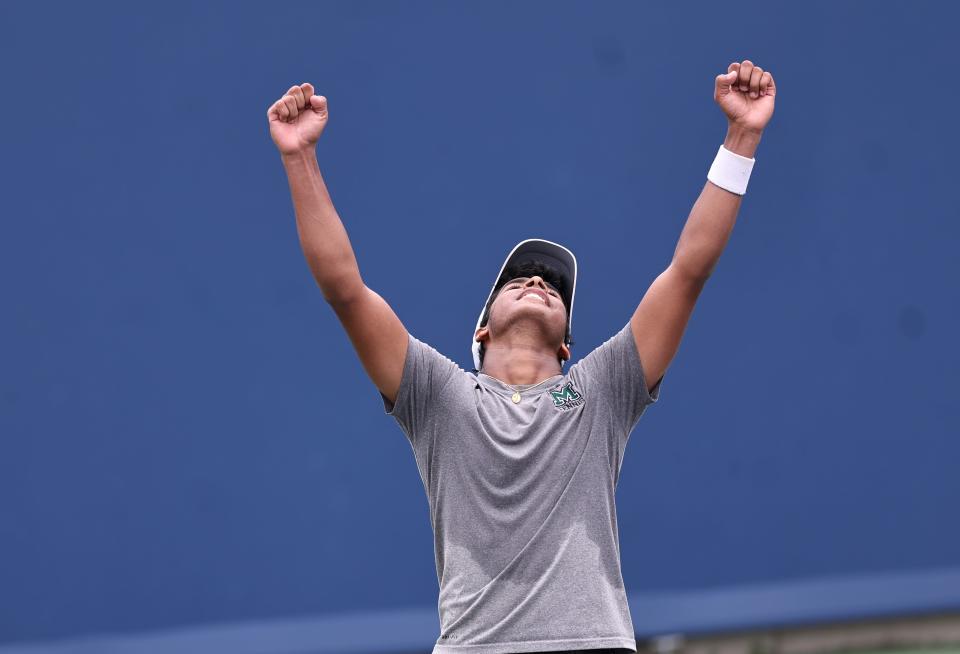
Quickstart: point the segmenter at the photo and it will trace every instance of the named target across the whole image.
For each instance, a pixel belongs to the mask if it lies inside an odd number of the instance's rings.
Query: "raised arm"
[[[327,98],[315,95],[311,83],[292,87],[267,110],[271,136],[279,151],[287,174],[296,216],[296,223],[301,246],[309,267],[326,300],[335,312],[346,331],[368,375],[380,391],[393,403],[400,385],[408,341],[407,331],[395,313],[382,297],[367,287],[363,281],[346,231],[335,209],[320,172],[316,155],[316,144],[328,120]]]
[[[652,283],[631,318],[631,327],[648,384],[651,389],[659,382],[676,353],[687,324],[699,295],[718,262],[731,234],[741,203],[741,196],[719,187],[708,181],[694,205],[682,231],[671,264]],[[728,118],[728,131],[724,144],[725,148],[744,157],[753,158],[763,131],[773,113],[776,88],[771,74],[745,59],[742,63],[731,63],[727,73],[716,76],[714,98]]]

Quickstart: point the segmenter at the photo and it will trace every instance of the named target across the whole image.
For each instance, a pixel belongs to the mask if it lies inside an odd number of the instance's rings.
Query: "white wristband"
[[[741,196],[745,194],[755,159],[742,156],[730,151],[721,145],[706,178],[714,184],[726,190]]]

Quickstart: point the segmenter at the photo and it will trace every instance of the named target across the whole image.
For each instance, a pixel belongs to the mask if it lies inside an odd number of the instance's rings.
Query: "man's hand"
[[[282,154],[292,154],[314,147],[320,136],[328,120],[327,101],[325,97],[314,95],[314,87],[309,83],[304,83],[298,86],[293,86],[278,100],[270,106],[267,113],[271,137]]]
[[[714,99],[727,116],[730,127],[757,133],[761,133],[773,115],[776,87],[771,73],[755,65],[749,60],[745,60],[741,63],[734,62],[729,65],[727,73],[716,76]]]

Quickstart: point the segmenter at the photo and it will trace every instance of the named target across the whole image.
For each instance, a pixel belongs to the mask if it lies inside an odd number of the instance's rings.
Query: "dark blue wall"
[[[714,80],[734,60],[750,59],[774,73],[779,95],[732,239],[705,291],[663,385],[662,401],[646,413],[629,444],[618,491],[623,570],[628,591],[679,590],[824,576],[960,566],[958,391],[957,114],[957,10],[948,3],[801,3],[788,10],[765,3],[306,3],[281,5],[214,3],[96,4],[0,3],[3,100],[0,104],[0,294],[0,642],[359,610],[436,605],[437,583],[426,501],[410,450],[309,274],[298,243],[287,181],[267,129],[266,110],[290,85],[310,80],[330,101],[331,119],[318,147],[320,165],[353,243],[366,282],[389,301],[410,331],[468,368],[473,322],[505,253],[522,237],[545,237],[572,247],[581,263],[573,357],[581,357],[624,325],[649,284],[666,265],[726,128],[712,97]]]

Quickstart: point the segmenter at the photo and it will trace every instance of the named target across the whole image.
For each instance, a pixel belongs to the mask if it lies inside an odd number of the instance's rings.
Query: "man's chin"
[[[534,328],[543,333],[550,333],[556,331],[560,334],[558,338],[562,338],[565,325],[555,325],[555,316],[551,316],[548,307],[525,307],[521,310],[516,310],[507,317],[505,322],[498,325],[498,332],[505,333],[515,330],[527,331]]]

